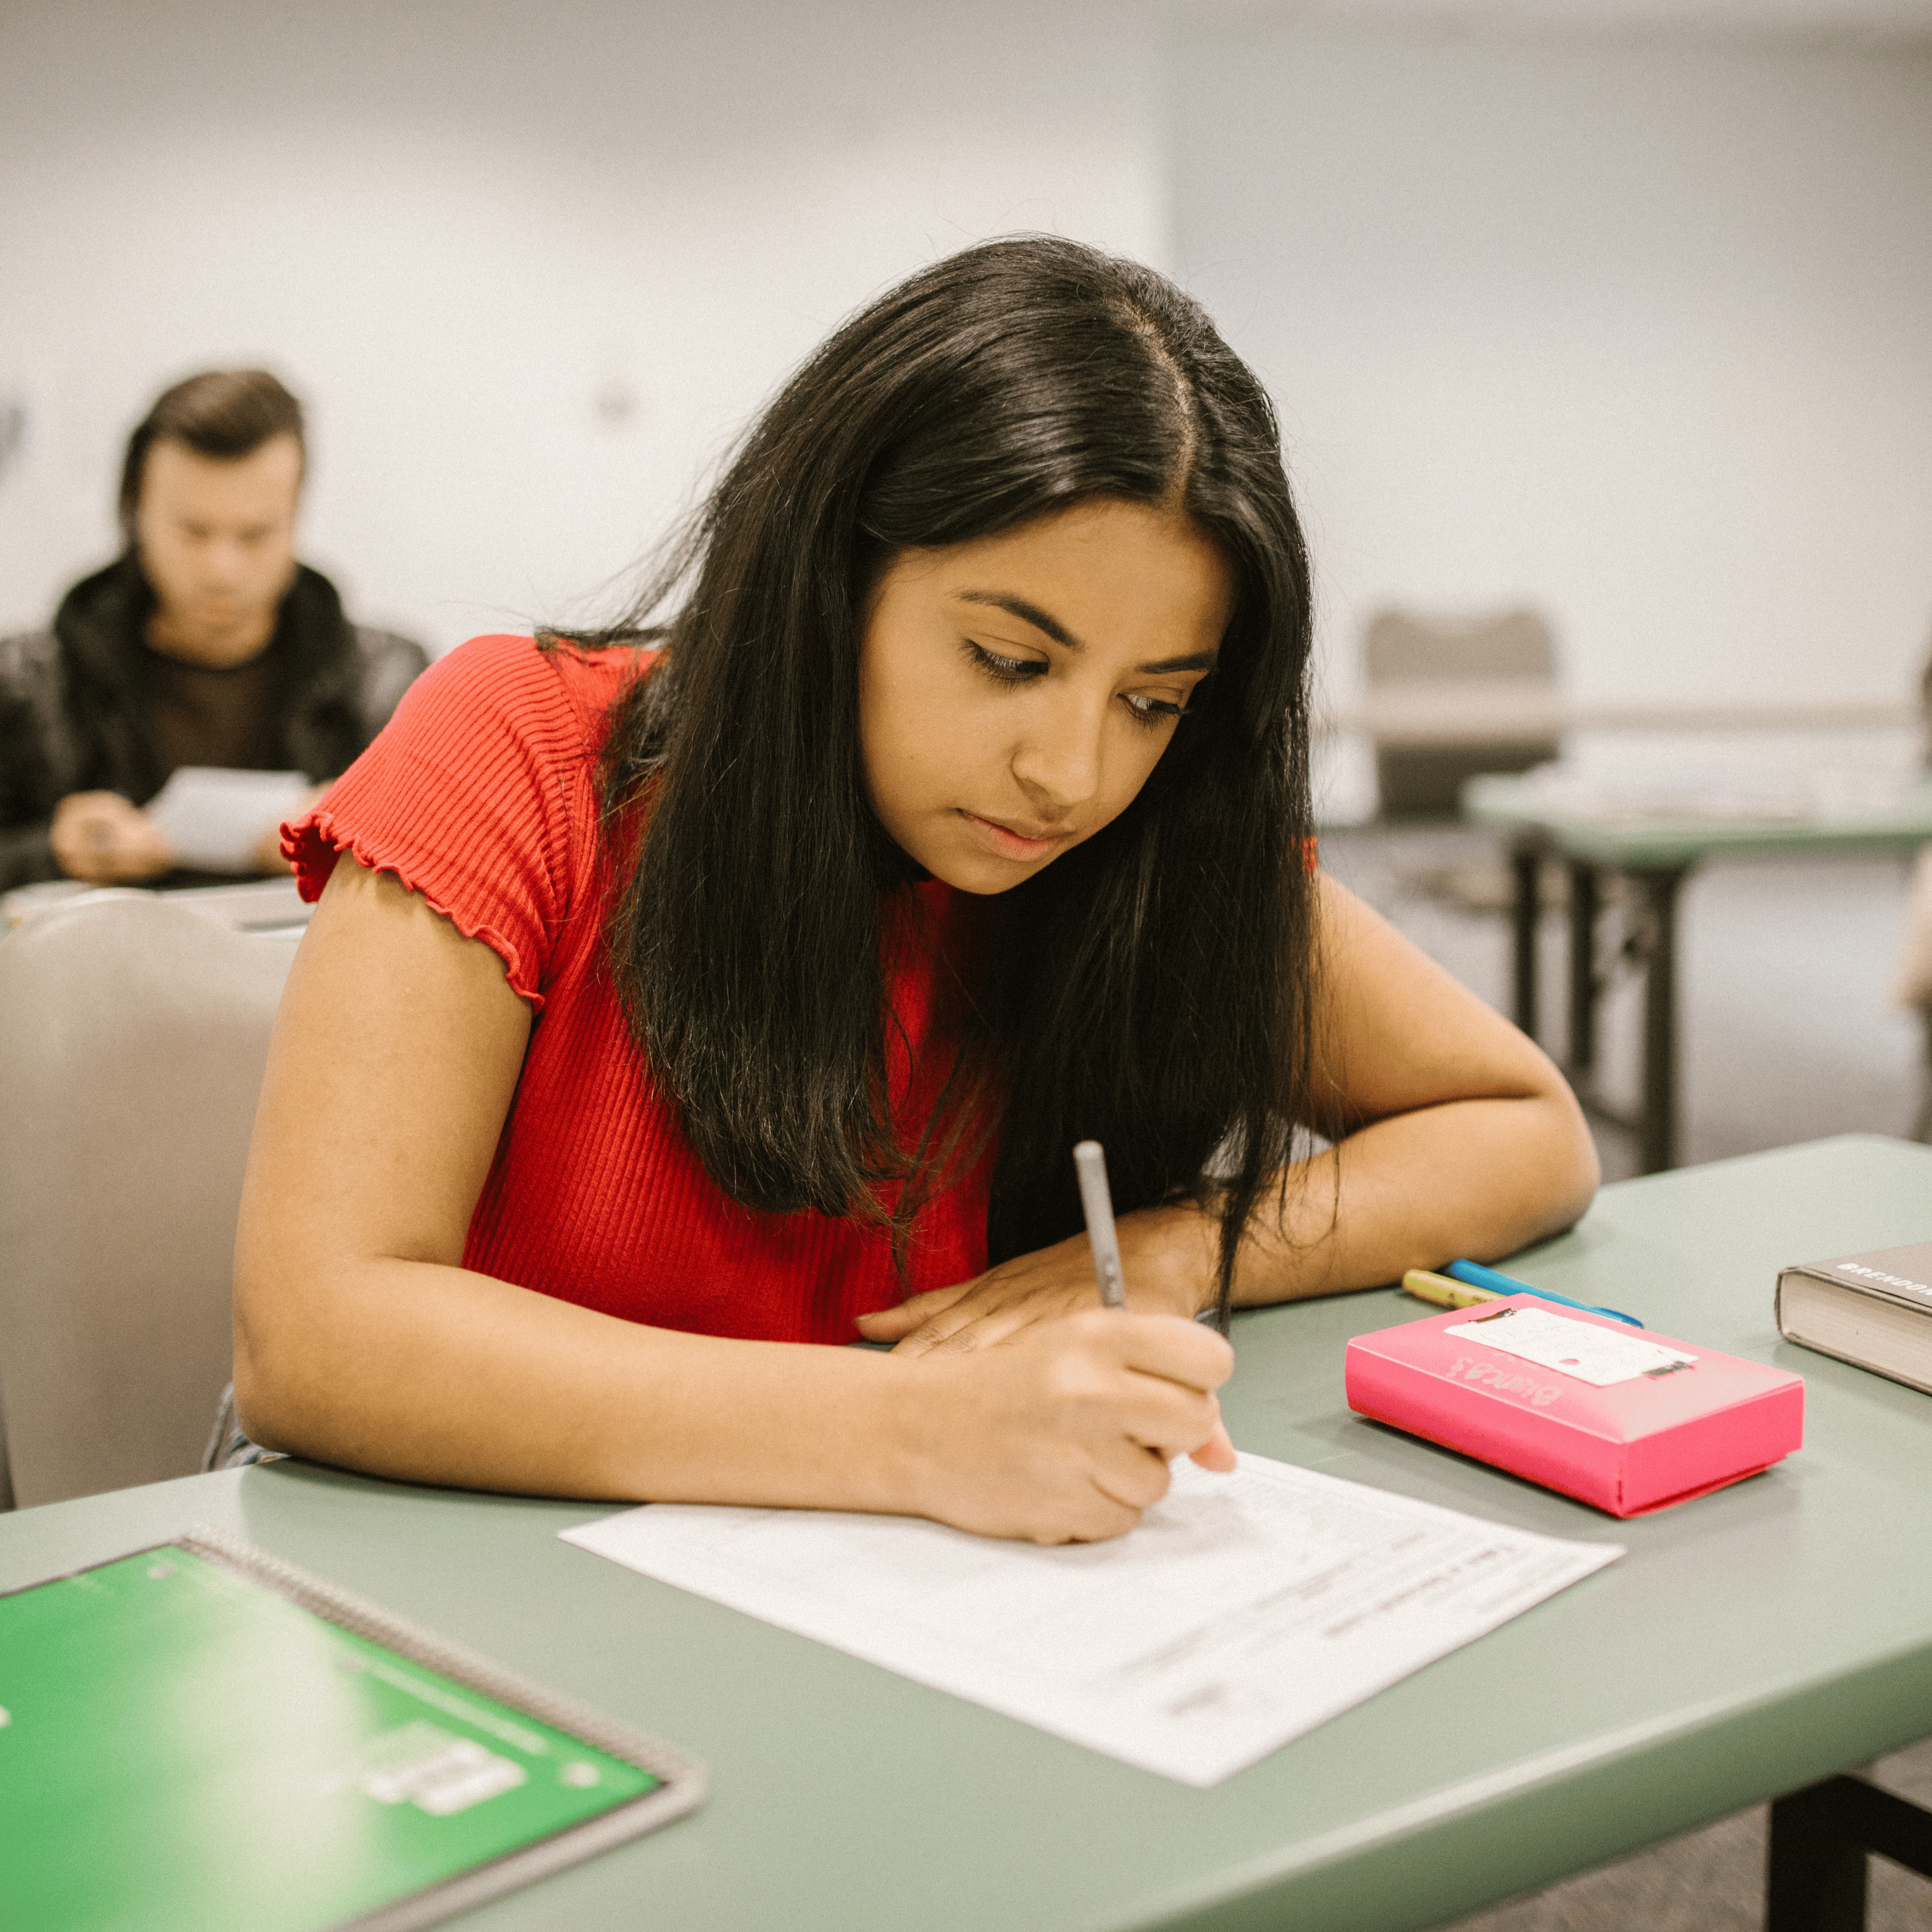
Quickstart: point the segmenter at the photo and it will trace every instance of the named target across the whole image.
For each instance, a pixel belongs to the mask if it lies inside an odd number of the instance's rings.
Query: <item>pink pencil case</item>
[[[1804,1390],[1802,1377],[1522,1294],[1420,1318],[1353,1339],[1346,1353],[1346,1398],[1354,1412],[1481,1460],[1624,1518],[1669,1507],[1761,1472],[1802,1445]]]

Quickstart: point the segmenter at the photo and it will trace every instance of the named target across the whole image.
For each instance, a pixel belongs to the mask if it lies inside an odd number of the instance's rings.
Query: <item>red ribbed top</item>
[[[284,836],[304,899],[317,898],[341,850],[371,868],[388,871],[503,958],[509,982],[537,1016],[513,1105],[467,1234],[466,1267],[632,1321],[716,1336],[842,1343],[854,1340],[855,1316],[983,1270],[991,1155],[920,1211],[902,1286],[884,1231],[855,1219],[758,1214],[736,1204],[710,1180],[634,1046],[602,960],[604,896],[594,776],[610,702],[640,670],[645,654],[631,650],[540,651],[530,638],[478,638],[443,658],[412,686],[391,723],[310,814]],[[901,962],[886,980],[896,1024],[886,1028],[889,1099],[900,1144],[911,1145],[932,1112],[952,1060],[949,1026],[934,1022],[932,988],[975,973],[986,904],[936,882],[910,891],[923,943],[895,950]]]

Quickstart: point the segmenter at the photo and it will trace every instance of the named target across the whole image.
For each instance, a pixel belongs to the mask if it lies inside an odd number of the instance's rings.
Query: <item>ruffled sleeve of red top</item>
[[[318,898],[343,850],[369,868],[388,872],[503,959],[510,986],[535,1007],[541,1007],[551,946],[590,872],[596,836],[594,775],[604,706],[635,668],[634,653],[540,650],[531,638],[494,636],[476,638],[442,658],[412,685],[389,724],[305,818],[285,828],[282,842],[304,901]]]

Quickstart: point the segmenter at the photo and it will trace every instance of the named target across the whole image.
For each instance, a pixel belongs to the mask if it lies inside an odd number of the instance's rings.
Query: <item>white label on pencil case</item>
[[[1604,1328],[1545,1310],[1506,1308],[1444,1329],[1444,1333],[1538,1364],[1599,1387],[1673,1372],[1694,1364],[1698,1358],[1623,1330]]]

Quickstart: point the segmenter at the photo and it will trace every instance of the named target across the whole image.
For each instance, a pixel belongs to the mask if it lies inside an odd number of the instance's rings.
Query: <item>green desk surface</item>
[[[1461,806],[1466,820],[1497,830],[1540,835],[1565,856],[1603,865],[1641,868],[1690,865],[1718,856],[1748,856],[1823,851],[1900,849],[1932,841],[1932,783],[1920,784],[1892,811],[1836,809],[1801,824],[1600,819],[1552,802],[1529,778],[1498,774],[1474,778],[1464,787]]]
[[[1634,1310],[1662,1331],[1800,1371],[1808,1380],[1808,1447],[1772,1472],[1655,1517],[1625,1523],[1351,1416],[1341,1394],[1346,1339],[1424,1312],[1388,1290],[1244,1316],[1227,1417],[1246,1448],[1540,1532],[1627,1543],[1626,1558],[1208,1792],[1192,1790],[1102,1757],[601,1561],[555,1538],[601,1508],[406,1488],[292,1462],[114,1493],[0,1517],[0,1588],[17,1585],[212,1522],[707,1759],[712,1796],[692,1818],[465,1917],[476,1928],[1262,1928],[1324,1932],[1430,1927],[1932,1733],[1932,1398],[1778,1341],[1772,1312],[1780,1264],[1932,1238],[1932,1148],[1853,1136],[1610,1186],[1579,1228],[1516,1264],[1540,1286]]]

